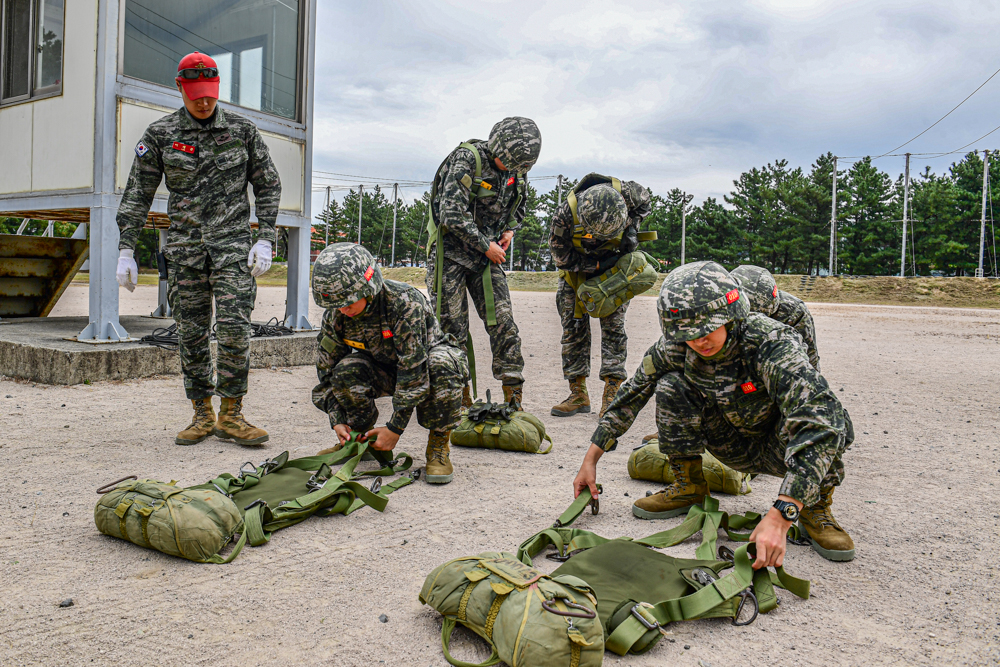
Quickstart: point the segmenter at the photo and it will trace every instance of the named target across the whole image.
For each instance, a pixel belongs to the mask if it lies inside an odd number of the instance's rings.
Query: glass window
[[[35,90],[61,85],[62,80],[63,22],[64,11],[63,6],[63,0],[38,0],[39,4],[38,10],[37,51],[35,67],[36,77]]]
[[[220,100],[292,119],[299,118],[298,89],[300,18],[300,0],[196,0],[125,0],[124,75],[174,88],[177,64],[185,54],[196,51],[212,55],[220,69]]]
[[[0,0],[0,52],[2,59],[0,70],[0,101],[7,103],[25,101],[37,96],[60,92],[62,79],[64,0]]]

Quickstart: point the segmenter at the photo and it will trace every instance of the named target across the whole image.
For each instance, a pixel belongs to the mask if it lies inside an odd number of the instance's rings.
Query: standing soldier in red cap
[[[268,440],[267,432],[248,423],[242,415],[242,398],[246,394],[249,363],[250,318],[256,295],[256,278],[270,268],[281,189],[279,176],[260,133],[249,119],[217,107],[220,77],[213,58],[195,51],[179,62],[176,82],[185,106],[151,124],[135,148],[135,157],[117,217],[121,237],[117,276],[119,284],[132,291],[139,277],[133,254],[139,233],[146,220],[156,190],[164,176],[169,194],[167,213],[171,221],[164,251],[168,269],[168,292],[179,335],[180,356],[186,394],[194,406],[193,422],[174,439],[178,445],[195,445],[212,434],[245,445],[260,445]],[[215,299],[217,350],[216,379],[213,374],[210,346],[213,295]],[[258,227],[256,243],[252,237],[247,183],[253,186]],[[222,399],[217,420],[211,398],[216,392]]]

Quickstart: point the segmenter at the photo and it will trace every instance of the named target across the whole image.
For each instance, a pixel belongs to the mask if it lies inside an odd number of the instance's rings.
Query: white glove
[[[138,271],[137,264],[133,258],[134,250],[122,249],[120,255],[117,266],[116,274],[117,282],[131,292],[133,292],[138,281]]]
[[[257,277],[265,273],[270,267],[272,260],[272,251],[270,241],[260,240],[250,249],[246,266],[251,267],[251,275]]]

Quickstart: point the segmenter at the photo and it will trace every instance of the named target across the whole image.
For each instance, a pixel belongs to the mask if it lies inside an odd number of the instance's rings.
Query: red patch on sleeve
[[[178,150],[184,152],[188,154],[194,155],[196,151],[196,147],[188,145],[178,142],[173,142],[172,147],[173,149]]]
[[[744,394],[752,393],[757,391],[757,389],[753,383],[748,381],[748,382],[741,384],[741,388]]]
[[[369,266],[365,272],[364,275],[366,281],[371,281],[372,278],[374,273],[374,268],[373,266]]]
[[[738,300],[740,296],[739,290],[732,290],[726,294],[727,304],[730,304]]]
[[[393,335],[392,331],[388,329],[384,329],[383,331],[382,329],[382,335],[384,339],[392,338],[394,336]]]
[[[515,182],[515,178],[516,177],[512,176],[507,180],[506,185],[509,186],[513,185]]]
[[[773,289],[772,296],[773,298],[777,298],[778,296],[778,289],[776,285]]]

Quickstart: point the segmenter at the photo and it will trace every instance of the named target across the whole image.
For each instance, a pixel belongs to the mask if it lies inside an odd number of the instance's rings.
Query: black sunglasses
[[[208,67],[203,67],[201,68],[187,68],[178,71],[178,77],[190,80],[195,80],[200,77],[209,78],[215,78],[219,76],[219,72],[218,68]]]

